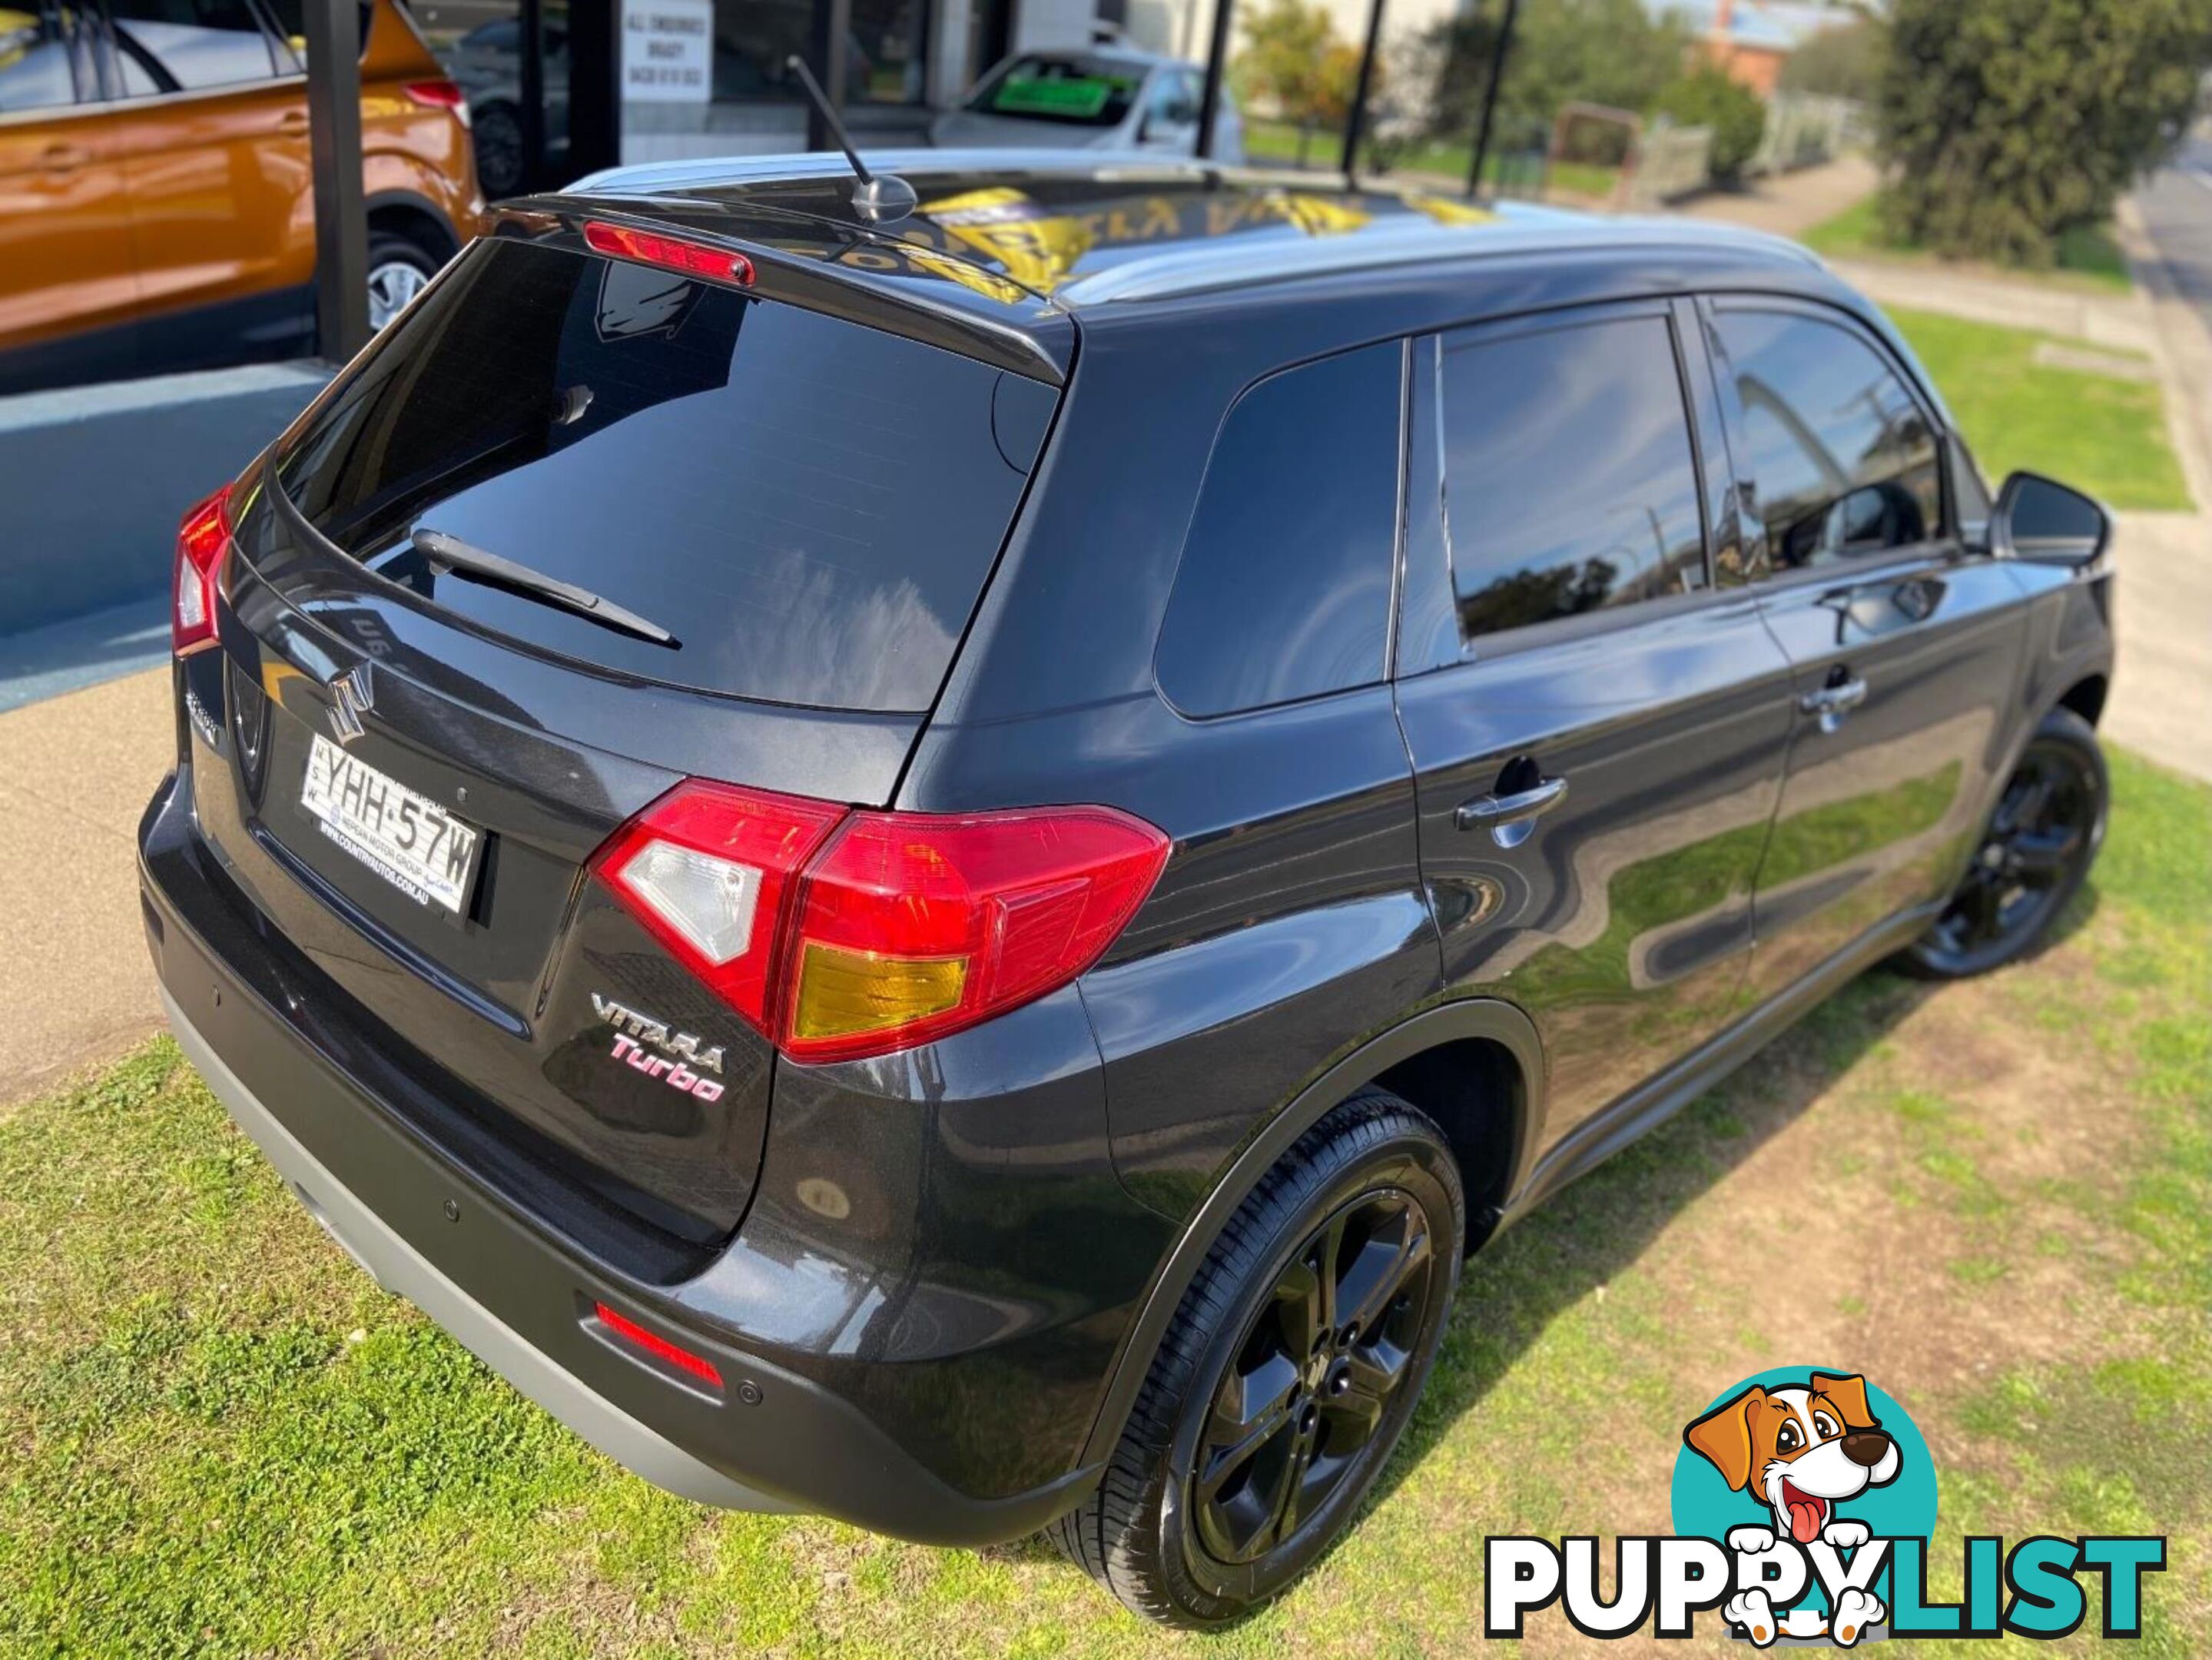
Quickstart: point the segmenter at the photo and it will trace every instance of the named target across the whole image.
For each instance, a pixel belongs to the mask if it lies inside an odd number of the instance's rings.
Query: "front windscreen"
[[[859,710],[922,710],[933,699],[1015,511],[1054,392],[956,354],[840,319],[645,266],[514,241],[481,243],[392,325],[279,457],[277,482],[309,525],[339,549],[448,612],[503,637],[628,675],[775,702]],[[674,635],[672,647],[613,629],[510,586],[466,579],[414,544],[425,530],[595,594]]]
[[[1105,129],[1119,125],[1127,114],[1143,77],[1132,65],[1087,57],[1030,54],[1016,58],[1002,66],[977,91],[966,107],[975,112]]]

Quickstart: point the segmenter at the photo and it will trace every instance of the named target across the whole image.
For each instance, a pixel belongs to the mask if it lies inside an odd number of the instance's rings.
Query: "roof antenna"
[[[805,93],[843,151],[859,181],[851,195],[851,205],[860,217],[872,223],[896,221],[913,213],[919,201],[916,192],[906,180],[894,174],[875,174],[863,163],[824,91],[801,57],[793,53],[786,58],[787,67],[798,77]]]

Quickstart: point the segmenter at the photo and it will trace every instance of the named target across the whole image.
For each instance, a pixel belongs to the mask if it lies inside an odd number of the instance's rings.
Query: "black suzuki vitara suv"
[[[270,448],[184,525],[176,565],[177,764],[142,825],[145,923],[178,1038],[233,1114],[338,1243],[577,1432],[659,1484],[714,1505],[817,1511],[909,1539],[969,1545],[1043,1529],[1139,1613],[1193,1626],[1231,1619],[1279,1591],[1347,1527],[1407,1420],[1449,1312],[1463,1253],[1707,1086],[1841,982],[1886,958],[1927,976],[1972,974],[2029,949],[2081,881],[2106,823],[2096,721],[2112,661],[2106,515],[2061,486],[2018,475],[1993,503],[1934,389],[1880,315],[1796,247],[1742,234],[1332,188],[1165,161],[943,154],[901,159],[919,209],[878,224],[822,159],[626,171],[512,206]]]

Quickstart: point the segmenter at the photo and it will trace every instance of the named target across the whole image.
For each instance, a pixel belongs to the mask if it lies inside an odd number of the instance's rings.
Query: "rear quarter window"
[[[1011,522],[1057,395],[1051,389],[940,349],[733,289],[560,249],[495,240],[477,246],[389,328],[279,459],[279,483],[308,523],[335,546],[449,614],[510,640],[629,676],[788,704],[880,712],[918,712],[930,704]],[[410,542],[414,532],[430,529],[603,596],[674,633],[672,650],[501,589],[437,573]]]
[[[1158,641],[1155,672],[1164,694],[1183,714],[1207,717],[1285,703],[1373,683],[1384,678],[1395,558],[1403,409],[1402,346],[1394,341],[1283,371],[1247,390],[1228,413],[1210,459]]]

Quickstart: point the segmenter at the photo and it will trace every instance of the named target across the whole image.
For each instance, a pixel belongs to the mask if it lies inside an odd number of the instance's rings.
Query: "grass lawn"
[[[1934,1448],[1942,1490],[1931,1588],[1956,1596],[1962,1534],[2106,1531],[2169,1535],[2171,1569],[2146,1581],[2150,1657],[2195,1653],[2212,1613],[2212,793],[2120,756],[2103,862],[2051,950],[2014,970],[1940,991],[1876,973],[1856,982],[1712,1095],[1563,1195],[1470,1265],[1443,1359],[1381,1503],[1309,1583],[1245,1627],[1217,1639],[1164,1639],[1133,1621],[1036,1541],[979,1553],[908,1548],[825,1522],[720,1515],[656,1493],[583,1447],[403,1304],[380,1292],[314,1227],[164,1040],[79,1086],[0,1112],[0,1654],[626,1656],[732,1654],[1458,1654],[1479,1644],[1482,1534],[1662,1531],[1680,1428],[1717,1390],[1762,1365],[1803,1363],[1861,1369],[1911,1409]],[[1530,1652],[1582,1649],[1560,1618],[1532,1619]]]
[[[2076,229],[2060,238],[2054,269],[2048,272],[2029,272],[1990,267],[1990,274],[2019,279],[2051,281],[2124,294],[2133,287],[2124,256],[2109,234],[2101,229]],[[1870,196],[1802,234],[1801,240],[1824,256],[1843,258],[1871,258],[1933,262],[1936,258],[1917,247],[1891,241],[1878,222],[1878,196]]]
[[[1394,161],[1389,177],[1416,174],[1454,180],[1463,189],[1472,160],[1472,143],[1425,142],[1404,150]],[[1299,153],[1299,130],[1296,124],[1247,119],[1245,133],[1247,157],[1255,164],[1297,164]],[[1618,184],[1619,169],[1585,163],[1559,162],[1550,168],[1547,179],[1552,191],[1580,198],[1608,198]],[[1316,129],[1306,147],[1305,166],[1311,170],[1334,175],[1340,158],[1342,137],[1340,131]],[[1495,155],[1486,159],[1485,182],[1496,185],[1505,159]]]
[[[2095,495],[2116,509],[2187,511],[2193,506],[2178,460],[2169,445],[2159,385],[2038,363],[2033,356],[2042,335],[1908,309],[1888,313],[1938,385],[1993,486],[2016,467],[2042,471]]]

